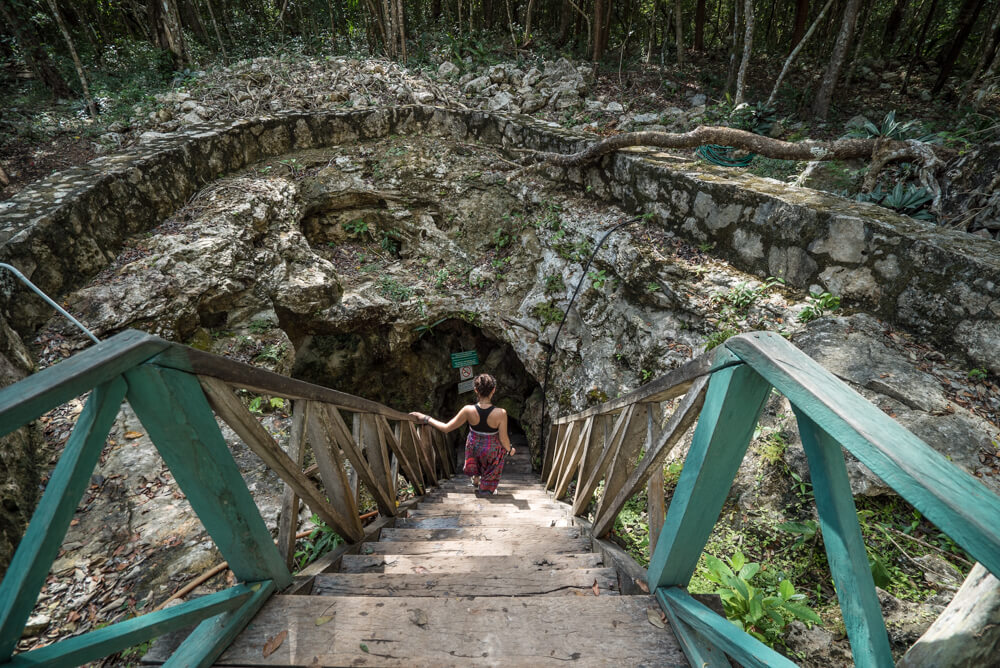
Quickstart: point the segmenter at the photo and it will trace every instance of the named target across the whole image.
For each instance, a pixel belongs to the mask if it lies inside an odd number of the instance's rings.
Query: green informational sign
[[[477,351],[473,350],[451,354],[451,364],[452,368],[460,368],[466,366],[479,365],[479,360]]]

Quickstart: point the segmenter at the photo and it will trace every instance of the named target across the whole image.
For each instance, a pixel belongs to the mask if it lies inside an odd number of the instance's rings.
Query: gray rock
[[[660,113],[651,112],[649,113],[637,114],[632,119],[635,124],[644,125],[654,123],[658,123],[660,118]]]
[[[445,61],[439,66],[437,74],[442,78],[452,78],[457,77],[460,73],[460,68],[450,61]]]
[[[430,104],[436,99],[434,94],[429,91],[419,90],[412,93],[412,97],[414,101],[419,104]]]
[[[605,110],[610,113],[620,113],[624,112],[624,108],[622,104],[614,101],[607,103]]]
[[[856,115],[847,121],[844,126],[846,130],[860,129],[864,128],[866,123],[870,122],[865,116],[861,115]]]
[[[707,101],[707,95],[700,93],[694,95],[689,98],[689,102],[692,107],[700,107],[706,105]]]
[[[507,78],[507,74],[503,65],[495,65],[489,69],[488,75],[491,81],[495,83],[504,83]]]
[[[542,77],[542,73],[536,68],[533,67],[524,75],[522,83],[525,86],[535,86]]]
[[[480,76],[473,79],[466,83],[462,88],[463,92],[470,94],[481,94],[490,85],[491,81],[490,76]]]
[[[511,111],[518,112],[519,110],[514,100],[514,98],[509,92],[500,92],[489,100],[489,108],[493,111]]]
[[[194,111],[199,105],[193,100],[188,99],[181,104],[179,108],[181,112],[187,112]]]
[[[521,104],[521,112],[529,114],[536,112],[544,108],[547,102],[547,97],[537,94],[533,94],[525,97]]]
[[[561,58],[553,63],[546,63],[544,73],[547,78],[556,79],[577,78],[579,74],[571,62],[565,58]]]
[[[476,74],[471,72],[467,72],[467,73],[463,75],[459,78],[458,83],[460,87],[464,87],[467,83],[477,78]]]

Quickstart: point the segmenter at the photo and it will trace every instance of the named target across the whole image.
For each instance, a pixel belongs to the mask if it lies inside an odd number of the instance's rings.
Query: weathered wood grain
[[[612,460],[605,478],[605,483],[603,493],[598,501],[595,512],[595,518],[599,521],[603,518],[610,517],[612,522],[618,510],[609,510],[609,506],[617,504],[618,496],[635,464],[643,445],[646,427],[645,417],[637,407],[625,425],[620,444],[615,450]],[[586,509],[581,509],[580,514]]]
[[[519,526],[560,527],[575,526],[575,519],[565,515],[551,516],[536,516],[532,513],[522,517],[515,515],[462,515],[431,517],[411,517],[398,519],[395,525],[398,528],[427,528],[494,527]]]
[[[520,525],[507,527],[467,527],[430,529],[426,528],[390,528],[384,529],[380,538],[381,541],[446,541],[450,540],[471,541],[510,541],[579,538],[583,536],[581,529],[572,527],[539,527]]]
[[[502,543],[472,540],[418,541],[414,542],[394,541],[366,544],[362,549],[362,554],[425,555],[494,556],[515,555],[519,557],[558,554],[573,554],[585,552],[590,548],[590,539],[586,537],[578,538],[554,538],[518,539]]]
[[[574,515],[580,514],[588,507],[599,484],[613,460],[625,434],[625,427],[629,422],[636,407],[634,404],[624,408],[618,415],[610,428],[606,418],[604,422],[603,437],[603,446],[595,462],[584,469],[582,484],[578,485],[577,494],[574,499],[573,508]]]
[[[579,463],[583,457],[584,451],[589,440],[595,417],[589,417],[585,421],[576,440],[567,451],[567,455],[561,464],[562,471],[553,492],[553,497],[560,500],[565,494],[573,478],[577,473]]]
[[[314,581],[312,595],[331,596],[413,596],[433,597],[478,596],[533,596],[574,595],[578,592],[593,596],[592,587],[596,581],[601,595],[618,595],[618,579],[616,571],[611,568],[549,571],[503,571],[480,573],[473,577],[466,573],[352,574],[342,573],[317,575]]]
[[[218,661],[219,666],[292,665],[418,665],[451,666],[485,665],[524,666],[565,665],[568,660],[575,666],[637,665],[684,666],[688,665],[670,630],[654,628],[648,621],[646,609],[657,605],[651,596],[534,597],[514,600],[499,598],[447,598],[294,597],[274,596],[228,651]],[[282,631],[289,632],[285,640],[269,658],[262,657],[262,645]],[[320,617],[331,621],[316,624]]]
[[[457,573],[511,571],[535,571],[548,572],[556,570],[596,568],[602,566],[602,555],[590,552],[573,554],[543,555],[513,559],[508,556],[458,556],[428,555],[343,555],[340,571],[346,573]]]
[[[359,519],[355,495],[351,487],[344,468],[343,457],[336,441],[331,435],[333,429],[329,419],[330,411],[335,410],[331,406],[324,409],[310,411],[308,437],[324,488],[331,505],[337,510],[341,517],[337,531],[349,542],[357,542],[363,538],[364,530]]]
[[[282,502],[279,520],[279,534],[277,544],[290,571],[294,562],[294,557],[299,515],[299,497],[292,486],[286,482],[283,489]],[[301,400],[294,401],[292,413],[293,418],[289,436],[287,455],[295,463],[296,469],[301,470],[304,463],[306,444],[306,426],[309,410],[309,402]]]

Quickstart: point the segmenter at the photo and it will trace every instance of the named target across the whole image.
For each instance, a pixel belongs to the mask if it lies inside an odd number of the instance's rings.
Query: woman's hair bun
[[[496,380],[491,374],[483,374],[477,375],[473,382],[474,392],[480,397],[487,397],[496,387]]]

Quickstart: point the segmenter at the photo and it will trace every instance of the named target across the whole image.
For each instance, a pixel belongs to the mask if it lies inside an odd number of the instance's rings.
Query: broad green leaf
[[[749,582],[760,570],[760,565],[757,563],[746,563],[740,570],[739,577]]]
[[[741,551],[737,551],[730,560],[733,571],[740,571],[743,567],[746,562],[745,557]]]
[[[750,621],[756,623],[764,614],[764,610],[760,596],[755,596],[749,600],[749,615]]]
[[[823,620],[811,609],[803,605],[789,602],[784,602],[783,607],[797,618],[801,620],[810,622],[821,625]]]
[[[732,586],[744,598],[748,600],[752,597],[748,587],[747,583],[742,580],[738,578],[733,578],[731,582]]]
[[[795,593],[795,589],[790,580],[786,579],[782,580],[779,586],[779,592],[782,599],[786,601],[790,599]]]

